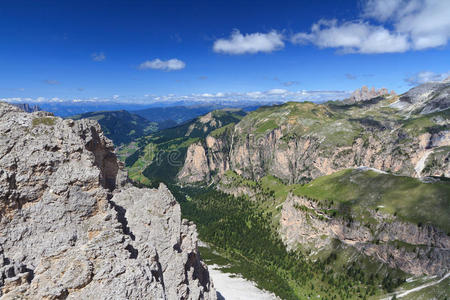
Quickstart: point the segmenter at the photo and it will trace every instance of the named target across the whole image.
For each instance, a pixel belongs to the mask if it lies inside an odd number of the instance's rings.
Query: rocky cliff
[[[448,78],[440,82],[429,82],[413,88],[399,97],[398,101],[392,104],[393,106],[409,114],[414,113],[427,114],[443,110],[450,108],[450,80]]]
[[[43,112],[28,114],[11,105],[0,103],[0,292],[2,299],[215,299],[216,295],[206,266],[199,257],[195,225],[181,219],[180,208],[164,184],[157,189],[138,189],[126,184],[126,176],[116,158],[112,144],[103,134],[97,122],[88,120],[74,121],[57,118]]]
[[[353,92],[352,93],[347,101],[349,102],[347,103],[354,103],[356,102],[369,100],[373,98],[381,96],[388,95],[389,91],[385,88],[383,88],[376,90],[373,86],[370,90],[367,86],[364,86],[360,89],[358,89]],[[396,92],[392,91],[389,94],[394,95],[395,93]]]
[[[34,104],[35,105],[30,105],[27,103],[19,103],[15,104],[11,104],[18,107],[24,111],[27,112],[31,113],[34,112],[41,111],[41,109],[38,105]]]
[[[360,252],[384,263],[395,269],[400,269],[407,273],[419,276],[424,274],[431,275],[444,275],[449,271],[450,263],[450,237],[444,232],[430,225],[419,225],[402,221],[397,217],[379,212],[374,210],[370,211],[371,222],[356,221],[330,215],[330,209],[322,206],[318,202],[302,197],[295,196],[290,194],[283,204],[280,221],[280,233],[285,243],[289,249],[295,249],[299,246],[317,251],[330,247],[335,239],[347,245],[355,248]]]
[[[443,176],[450,177],[450,112],[448,108],[448,83],[440,83],[428,88],[427,96],[418,96],[419,100],[412,96],[418,94],[413,89],[400,97],[393,95],[379,97],[359,103],[348,104],[340,103],[315,104],[311,103],[288,103],[278,106],[262,108],[246,116],[230,130],[224,131],[221,135],[211,136],[190,146],[187,152],[185,163],[177,177],[181,182],[188,183],[209,180],[211,175],[222,174],[227,170],[232,170],[247,178],[258,179],[268,174],[272,175],[291,183],[302,182],[343,169],[361,166],[368,166],[397,174],[415,177],[434,176]],[[404,105],[405,99],[409,99],[410,106]]]

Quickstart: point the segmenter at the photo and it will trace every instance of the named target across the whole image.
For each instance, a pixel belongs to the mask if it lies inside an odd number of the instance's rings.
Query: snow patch
[[[233,300],[268,300],[279,299],[274,294],[264,290],[257,288],[255,283],[251,281],[244,279],[240,275],[236,274],[225,273],[220,270],[220,266],[214,264],[208,266],[210,276],[218,293],[218,299]]]

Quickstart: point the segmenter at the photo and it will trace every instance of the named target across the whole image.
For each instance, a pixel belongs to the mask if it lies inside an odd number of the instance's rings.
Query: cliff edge
[[[97,122],[88,120],[75,121],[58,118],[44,112],[27,113],[16,107],[0,102],[0,299],[216,299],[216,294],[206,266],[201,260],[197,248],[197,232],[194,224],[181,219],[180,207],[164,184],[157,189],[140,189],[130,186],[120,164],[116,158],[112,142],[105,138]]]

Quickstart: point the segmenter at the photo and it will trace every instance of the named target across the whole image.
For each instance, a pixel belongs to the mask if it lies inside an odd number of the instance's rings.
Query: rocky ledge
[[[121,164],[117,161],[112,143],[104,136],[97,122],[88,120],[75,121],[58,118],[44,112],[27,113],[9,104],[0,102],[0,299],[216,299],[216,294],[206,266],[201,260],[197,248],[197,232],[194,224],[181,219],[180,207],[166,187],[162,185],[157,189],[140,189],[130,186],[127,182]]]
[[[364,224],[358,221],[349,221],[342,218],[331,216],[316,202],[290,194],[283,204],[280,221],[280,234],[288,249],[295,249],[300,245],[305,248],[312,247],[316,252],[326,248],[336,240],[346,245],[353,247],[362,253],[392,267],[417,276],[425,274],[442,276],[449,272],[450,260],[450,238],[446,233],[439,229],[427,224],[421,226],[403,221],[398,218],[375,211],[370,211],[371,215],[375,222]]]

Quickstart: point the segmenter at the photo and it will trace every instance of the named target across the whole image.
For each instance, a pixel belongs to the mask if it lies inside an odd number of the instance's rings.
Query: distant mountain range
[[[97,120],[101,126],[106,136],[112,140],[117,147],[129,143],[140,137],[148,135],[156,131],[178,126],[217,109],[223,109],[222,105],[210,104],[207,105],[181,106],[156,107],[133,111],[120,110],[114,111],[105,111],[89,112],[67,117],[74,120],[85,119],[90,119]],[[244,108],[247,111],[254,110],[259,106],[248,106]],[[237,111],[241,109],[230,109],[230,111]]]
[[[173,124],[178,125],[206,114],[214,110],[222,109],[227,108],[222,105],[218,104],[207,104],[203,105],[181,106],[154,107],[141,110],[131,111],[134,113],[154,122],[160,123],[160,129],[164,129],[166,128],[173,127]],[[260,106],[258,104],[253,106],[244,106],[241,108],[245,111],[251,111],[256,109]]]
[[[124,110],[118,111],[110,111],[90,112],[68,117],[69,118],[75,120],[86,119],[90,119],[98,121],[105,135],[113,141],[116,146],[119,146],[123,144],[127,144],[138,138],[149,134],[158,130],[158,123],[149,121],[142,117]]]
[[[249,111],[253,110],[262,105],[269,105],[274,103],[251,101],[246,101],[234,102],[230,101],[216,102],[175,101],[165,102],[156,102],[147,104],[128,102],[119,103],[110,101],[88,101],[68,102],[53,102],[25,103],[12,103],[13,105],[26,106],[32,107],[37,106],[42,110],[50,112],[57,116],[66,117],[90,112],[103,111],[116,111],[125,110],[141,114],[145,117],[158,118],[164,117],[164,121],[171,119],[160,115],[159,113],[167,113],[174,108],[175,115],[170,115],[177,124],[191,119],[216,109],[229,108],[240,108]],[[179,113],[185,108],[189,117],[184,117]],[[155,110],[156,114],[147,110]],[[155,121],[150,118],[149,121]]]

